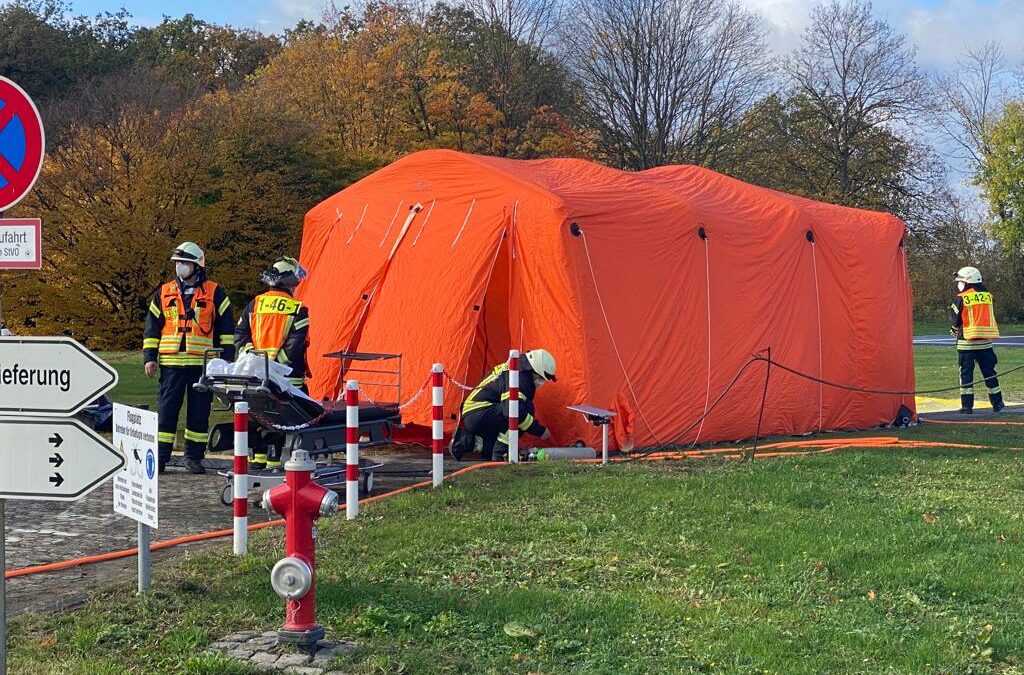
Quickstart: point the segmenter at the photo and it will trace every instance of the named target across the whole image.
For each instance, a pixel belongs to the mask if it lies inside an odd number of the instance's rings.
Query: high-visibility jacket
[[[235,356],[231,329],[233,324],[229,298],[223,288],[203,276],[194,286],[185,286],[176,279],[161,285],[150,302],[143,342],[143,362],[158,361],[161,366],[181,367],[188,366],[201,366],[207,349],[221,348],[221,357],[230,360]]]
[[[957,330],[957,347],[961,350],[971,350],[991,348],[991,340],[1000,336],[994,310],[992,294],[988,292],[984,285],[978,284],[969,287],[959,294],[950,309],[952,324]]]
[[[289,379],[295,386],[302,386],[306,373],[305,351],[307,346],[309,322],[308,311],[302,302],[294,298],[285,290],[273,289],[255,297],[246,307],[235,329],[235,346],[240,354],[250,350],[265,350],[271,359],[293,367]]]
[[[509,366],[507,362],[495,367],[471,392],[463,403],[462,412],[463,416],[494,406],[500,406],[504,417],[508,418],[508,402],[510,397],[508,384]],[[519,430],[537,436],[542,436],[547,429],[535,418],[533,401],[536,391],[532,371],[522,367],[527,363],[525,357],[521,357],[520,362],[519,413],[520,417]]]

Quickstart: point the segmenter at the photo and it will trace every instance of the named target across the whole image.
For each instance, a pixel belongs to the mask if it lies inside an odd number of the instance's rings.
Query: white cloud
[[[874,4],[875,14],[884,19],[905,35],[917,46],[920,64],[928,69],[949,67],[969,47],[994,39],[1000,41],[1010,58],[1016,60],[1024,57],[1024,5],[1023,0],[876,0]],[[740,0],[763,17],[769,32],[769,46],[778,54],[788,53],[799,44],[800,35],[809,22],[811,10],[819,0]]]
[[[801,34],[810,21],[810,14],[812,7],[816,4],[815,0],[742,0],[742,3],[762,16],[765,22],[768,33],[768,44],[776,54],[784,54],[788,53],[798,46]]]
[[[979,46],[990,39],[1001,42],[1009,58],[1017,60],[1024,56],[1024,47],[1020,37],[1024,32],[1024,9],[1020,0],[946,0],[933,7],[915,7],[906,12],[902,27],[919,48],[919,56],[923,66],[951,66],[959,56],[972,46]]]
[[[269,11],[260,20],[261,28],[270,28],[275,31],[280,32],[287,28],[291,28],[302,19],[307,19],[315,21],[320,20],[327,0],[273,0],[268,6]]]

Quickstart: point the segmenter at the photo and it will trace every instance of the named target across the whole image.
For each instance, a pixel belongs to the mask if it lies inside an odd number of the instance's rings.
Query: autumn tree
[[[190,13],[178,19],[166,17],[156,27],[140,29],[134,37],[137,62],[147,64],[164,73],[170,80],[187,89],[195,88],[203,92],[222,88],[237,89],[255,72],[269,61],[281,48],[280,39],[250,30],[243,30],[214,25],[198,19]]]
[[[916,212],[898,207],[898,202],[924,196],[935,186],[932,171],[919,171],[914,147],[922,147],[904,135],[929,110],[932,101],[927,79],[917,66],[914,47],[886,22],[873,16],[871,3],[864,0],[832,0],[814,9],[800,47],[784,61],[784,69],[789,79],[790,112],[810,133],[800,134],[812,145],[813,161],[821,166],[818,175],[822,197],[840,204],[884,208],[907,218]]]
[[[975,179],[989,204],[991,214],[994,218],[994,232],[1001,242],[1009,248],[1018,252],[1024,251],[1024,143],[1024,101],[1011,101],[1005,106],[1000,115],[986,130],[984,141],[986,151],[981,160]]]
[[[764,30],[756,15],[727,0],[581,0],[572,6],[573,21],[566,23],[563,35],[575,74],[581,83],[584,99],[583,116],[597,133],[600,153],[608,161],[623,168],[642,169],[670,163],[694,163],[720,169],[723,152],[733,140],[733,131],[744,113],[764,91],[767,78],[767,62]]]

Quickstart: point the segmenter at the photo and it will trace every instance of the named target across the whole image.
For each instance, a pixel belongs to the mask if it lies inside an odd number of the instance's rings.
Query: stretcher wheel
[[[232,424],[216,424],[209,430],[207,445],[210,450],[216,452],[221,452],[233,449],[234,441],[234,429]]]
[[[365,497],[369,496],[373,488],[373,471],[364,471],[360,478],[360,496]]]
[[[231,506],[233,503],[233,484],[229,481],[222,489],[220,493],[220,500],[223,505],[227,506]]]

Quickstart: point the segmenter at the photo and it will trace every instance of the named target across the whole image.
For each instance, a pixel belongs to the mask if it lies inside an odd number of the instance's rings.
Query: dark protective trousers
[[[482,438],[481,458],[486,461],[499,458],[508,451],[506,442],[498,443],[499,436],[504,438],[508,430],[508,417],[504,414],[503,406],[496,404],[483,409],[473,411],[462,416],[462,429],[472,435]],[[468,452],[473,450],[474,441],[470,438],[464,451]],[[497,457],[494,456],[497,449]]]
[[[185,440],[185,456],[190,459],[201,460],[204,456],[207,444],[209,418],[212,402],[212,392],[197,392],[193,387],[202,374],[202,366],[186,366],[182,367],[160,366],[158,394],[158,446],[160,462],[165,463],[170,459],[180,411],[183,401],[187,400]]]
[[[975,363],[979,367],[987,388],[990,401],[994,409],[1003,407],[1003,403],[1001,391],[996,374],[996,366],[998,361],[993,348],[958,351],[958,360],[960,371],[960,379],[961,387],[960,391],[962,408],[968,410],[973,409],[974,401],[974,389],[972,384],[975,380]]]

